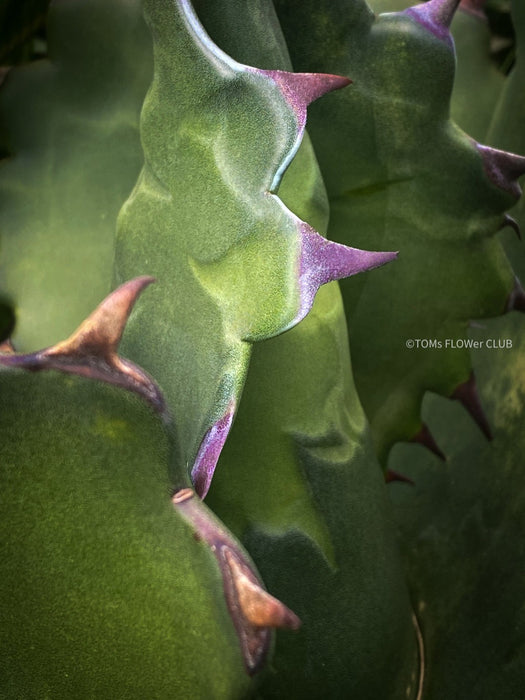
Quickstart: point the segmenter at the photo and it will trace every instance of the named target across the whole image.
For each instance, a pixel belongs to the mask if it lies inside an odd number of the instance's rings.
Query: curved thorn
[[[149,285],[155,281],[153,277],[143,276],[133,279],[123,284],[107,296],[69,338],[53,346],[46,351],[47,356],[52,356],[69,354],[86,355],[95,354],[109,357],[115,353],[121,340],[126,323],[140,293]]]
[[[203,500],[208,492],[218,460],[232,424],[235,410],[235,405],[231,403],[224,415],[207,431],[201,443],[191,474],[191,478],[198,496]]]
[[[407,14],[415,19],[415,20],[438,38],[452,44],[452,40],[449,29],[455,13],[459,5],[460,0],[429,0],[428,2],[416,5],[404,11]]]
[[[507,299],[505,307],[504,312],[516,311],[525,312],[525,291],[522,286],[518,278],[515,276],[514,286]]]
[[[236,541],[217,518],[208,510],[192,489],[185,488],[177,491],[172,498],[173,506],[193,529],[197,538],[205,542],[213,553],[221,573],[226,604],[238,637],[247,673],[252,675],[262,667],[269,651],[271,639],[271,628],[279,627],[297,630],[301,624],[299,618],[281,602],[266,592],[254,566]]]
[[[299,73],[277,70],[268,70],[256,69],[258,73],[266,75],[275,81],[287,101],[296,115],[300,130],[304,128],[306,121],[306,109],[308,105],[323,95],[351,84],[351,80],[343,76],[319,73]]]
[[[446,462],[446,457],[437,444],[433,436],[428,427],[425,423],[422,423],[421,429],[411,440],[411,442],[419,444],[425,447],[440,459]]]
[[[519,240],[523,239],[522,238],[520,226],[517,220],[507,214],[504,214],[503,221],[501,225],[499,231],[507,227],[512,228],[515,232]]]
[[[253,575],[246,568],[234,553],[230,549],[225,548],[224,555],[229,568],[237,595],[239,607],[249,623],[256,627],[285,628],[296,630],[301,626],[299,618],[276,598],[265,591],[258,582],[254,581]]]
[[[401,474],[399,472],[387,469],[385,473],[385,483],[400,482],[409,484],[413,486],[416,484],[412,479]]]
[[[330,241],[324,238],[306,223],[301,222],[300,228],[301,238],[301,250],[299,270],[299,281],[301,300],[300,310],[296,321],[301,320],[307,314],[311,307],[316,293],[321,285],[381,266],[397,258],[398,252],[380,252],[366,251],[350,247]]]
[[[476,146],[482,158],[485,171],[488,177],[496,186],[512,195],[514,198],[519,199],[522,193],[518,180],[521,176],[525,174],[525,157],[508,152],[496,149],[476,143]]]
[[[0,365],[33,371],[54,370],[100,380],[123,388],[138,394],[152,405],[161,414],[166,414],[166,406],[160,389],[151,377],[137,365],[119,356],[117,351],[128,317],[141,291],[153,281],[153,277],[138,277],[123,284],[106,298],[69,338],[50,347],[34,353],[22,354],[15,353],[0,355]]]
[[[482,406],[477,387],[474,372],[471,372],[469,379],[465,382],[459,385],[450,396],[451,399],[459,401],[471,416],[485,436],[490,442],[493,438],[491,428]]]

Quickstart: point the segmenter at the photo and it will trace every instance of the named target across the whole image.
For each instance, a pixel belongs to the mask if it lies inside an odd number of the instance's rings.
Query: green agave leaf
[[[377,451],[383,462],[395,440],[420,438],[420,402],[426,388],[447,396],[471,375],[470,359],[467,349],[446,347],[446,352],[431,352],[416,345],[420,340],[442,342],[466,338],[468,319],[503,313],[515,278],[495,233],[504,223],[504,210],[513,204],[520,192],[515,179],[524,170],[525,160],[487,150],[471,140],[449,119],[449,105],[454,76],[454,51],[447,27],[457,3],[433,0],[416,10],[375,16],[363,2],[300,3],[293,0],[278,0],[276,4],[296,70],[328,69],[349,74],[355,84],[311,107],[310,132],[328,191],[331,208],[329,237],[341,241],[351,239],[360,245],[399,250],[399,261],[372,278],[364,276],[342,285],[349,324],[357,389],[371,423]],[[506,172],[509,179],[498,181],[495,170]],[[414,341],[415,349],[407,349],[406,342]]]
[[[162,422],[143,402],[121,389],[64,374],[0,371],[1,390],[0,425],[0,466],[2,527],[0,593],[1,609],[0,642],[0,694],[3,698],[36,697],[70,698],[115,697],[128,698],[183,697],[204,699],[245,697],[249,681],[242,665],[238,642],[226,607],[220,574],[211,552],[174,511],[169,498],[171,484],[168,479],[169,442]]]
[[[6,132],[16,156],[4,167],[6,233],[3,248],[6,279],[13,283],[18,319],[15,341],[18,348],[57,339],[58,332],[65,327],[67,334],[99,288],[109,287],[116,210],[129,190],[130,162],[141,159],[136,116],[151,63],[151,45],[137,5],[114,4],[110,9],[98,2],[80,2],[74,17],[69,3],[55,3],[50,28],[55,37],[49,44],[57,53],[56,64],[47,62],[11,76],[3,94]],[[143,277],[128,283],[111,295],[70,338],[42,350],[18,354],[6,343],[0,365],[36,370],[49,369],[87,376],[122,386],[144,397],[162,416],[163,422],[171,425],[169,413],[158,385],[140,368],[115,354],[135,296],[152,278]],[[186,518],[195,534],[214,555],[213,569],[223,582],[215,594],[225,609],[225,600],[237,631],[247,671],[251,673],[261,665],[270,645],[270,626],[297,626],[299,620],[279,602],[264,592],[250,561],[226,531],[197,500],[195,506],[182,497],[172,503],[182,518]],[[57,105],[45,105],[42,130],[14,119],[26,101],[31,102],[27,89],[35,83],[34,95],[46,103],[57,95]],[[173,439],[170,454],[163,466],[171,472],[170,487],[188,489],[190,483],[186,467],[173,460]],[[254,628],[242,605],[243,586],[260,598],[264,615]],[[43,235],[38,207],[46,196],[51,202],[47,221],[49,239]],[[107,32],[108,26],[123,26],[122,48],[113,48],[113,35]],[[56,161],[56,177],[37,184],[36,175]],[[100,217],[92,237],[86,236],[85,211]],[[63,206],[68,192],[83,196],[82,207]],[[44,304],[51,305],[50,312],[40,316],[41,330],[31,327],[31,314],[39,315]],[[191,675],[200,657],[195,650],[179,661],[193,665],[187,671]],[[82,26],[90,51],[72,41]],[[101,75],[93,90],[89,80],[101,68]],[[67,268],[65,276],[54,275],[54,266]],[[35,198],[34,212],[21,196]],[[133,80],[120,84],[127,71],[133,72]],[[27,176],[34,187],[27,189],[21,175]],[[185,696],[187,685],[185,679],[178,687]],[[237,638],[237,666],[242,670]],[[6,326],[12,323],[6,304]],[[121,152],[132,144],[123,162]],[[61,302],[65,296],[68,302],[65,314]],[[91,167],[82,170],[87,155]],[[41,274],[38,280],[31,276],[35,269]],[[115,158],[117,168],[106,167]],[[111,317],[116,305],[118,319]],[[140,67],[137,81],[135,61]],[[78,75],[88,74],[84,83]],[[62,118],[52,122],[55,113]],[[88,292],[82,282],[89,281]],[[264,606],[271,608],[273,619]],[[132,51],[129,44],[137,39]],[[24,343],[26,336],[34,340]],[[100,616],[92,624],[99,625]]]
[[[499,102],[495,111],[488,138],[496,147],[513,149],[519,152],[525,152],[525,136],[523,128],[523,117],[525,113],[525,97],[523,89],[525,77],[525,14],[523,4],[515,1],[512,6],[512,15],[516,33],[517,45],[515,66],[507,79]],[[522,243],[507,235],[505,239],[505,249],[512,262],[518,276],[521,280],[525,280],[525,254]],[[525,206],[522,198],[511,214],[523,230],[525,226]]]
[[[0,377],[6,385],[16,387],[16,380],[24,381],[23,377],[15,375],[17,369],[39,372],[53,370],[74,377],[86,377],[138,394],[158,413],[159,423],[165,430],[161,454],[166,486],[163,494],[164,510],[170,510],[178,527],[183,520],[190,526],[191,543],[178,560],[178,567],[172,572],[174,576],[184,577],[184,570],[203,549],[208,552],[208,561],[217,576],[220,572],[221,586],[214,584],[215,600],[220,600],[222,610],[226,605],[231,619],[225,630],[223,643],[228,647],[228,634],[235,628],[240,646],[237,652],[237,662],[240,667],[241,653],[247,673],[251,675],[264,664],[271,645],[271,627],[299,628],[301,620],[278,600],[266,592],[253,563],[236,540],[202,503],[191,487],[189,476],[175,484],[168,480],[169,465],[173,458],[173,427],[158,385],[139,366],[117,354],[125,324],[138,295],[153,279],[142,277],[127,282],[109,295],[69,338],[51,347],[32,354],[16,354],[9,342],[0,346]],[[54,439],[59,440],[63,450],[72,449],[78,458],[99,469],[100,461],[106,461],[106,452],[113,447],[114,434],[122,441],[126,440],[134,424],[95,411],[90,418],[101,423],[94,428],[86,420],[76,422],[75,440],[69,442],[61,437],[62,421],[58,421],[59,429]],[[12,471],[24,475],[35,447],[32,439],[27,446],[23,438],[24,432],[30,438],[35,436],[26,428],[27,420],[19,421],[15,410],[14,417],[7,420],[6,464],[8,472],[2,473],[2,481],[10,485]],[[196,668],[203,659],[202,650],[181,640],[174,660],[187,666],[177,683],[170,681],[172,688],[186,692]],[[27,558],[19,541],[19,534],[9,507],[2,513],[5,518],[6,540],[9,546],[6,550],[5,569],[17,575],[21,548],[23,561]],[[4,596],[3,611],[9,613],[11,627],[19,629],[20,645],[30,644],[39,663],[47,663],[47,657],[39,651],[38,639],[27,626],[19,627],[26,611],[19,603],[12,609]],[[54,510],[55,489],[44,483],[48,489],[42,497],[52,499],[49,513],[52,523],[60,519],[56,545],[60,551],[70,546],[70,532],[75,531],[76,511],[73,525],[70,511]],[[120,510],[115,516],[112,512],[107,516],[108,525],[106,535],[111,544],[119,542],[119,533],[128,525],[136,527],[141,512]],[[44,595],[56,596],[53,586],[49,591],[48,558],[36,550],[32,554],[31,564],[37,575],[44,575]],[[92,608],[90,624],[102,634],[101,646],[111,644],[112,630],[106,628],[107,621],[101,606]],[[90,695],[98,688],[99,678],[96,660],[90,657],[81,677],[86,687],[82,692]],[[75,402],[75,380],[57,382],[59,401],[67,404],[73,415],[79,412],[70,408]],[[25,418],[30,417],[33,410],[41,411],[47,426],[54,424],[53,410],[45,412],[38,400],[32,401],[29,393],[22,396]],[[85,599],[97,594],[97,587],[83,569],[79,575],[73,557],[74,578],[83,589]],[[16,652],[14,657],[8,656],[6,670],[9,681],[20,692],[25,691],[26,680],[15,680],[19,658]],[[35,530],[37,537],[46,536],[46,525],[29,513],[29,530]],[[158,627],[158,610],[141,610],[145,626]],[[8,490],[8,505],[14,505],[16,520],[25,500],[24,491],[20,489],[21,498],[15,498]],[[86,537],[75,543],[78,550],[91,545],[93,531],[88,520]],[[205,569],[201,576],[197,559],[195,585],[210,586],[210,579]],[[141,565],[148,563],[147,557],[137,557],[130,564],[134,574],[143,575]],[[150,584],[152,589],[164,593],[164,582],[153,570]],[[203,615],[204,628],[197,635],[210,642],[206,620],[210,613],[205,606],[199,610]],[[62,678],[54,670],[49,681],[52,692],[62,689]],[[75,484],[85,476],[79,463],[72,459]],[[105,672],[110,679],[120,672],[113,657]],[[81,653],[74,643],[67,664],[74,667],[76,655]],[[30,391],[42,392],[49,384],[44,381],[40,385],[35,381],[30,385]],[[225,668],[225,677],[216,681],[221,685],[236,681],[237,674],[231,677]],[[108,444],[91,443],[92,433],[95,429]],[[144,486],[159,498],[161,494],[151,479]],[[111,509],[111,503],[96,503],[100,517],[104,517],[104,509]],[[35,614],[34,619],[46,624],[46,635],[50,631],[46,616]],[[129,595],[141,606],[141,592],[130,590]],[[57,479],[65,461],[60,458],[52,479]],[[183,599],[178,618],[184,618],[188,613]],[[72,491],[66,500],[70,507],[78,493]],[[35,596],[26,591],[29,607],[35,604]],[[78,441],[90,443],[91,451],[78,447]],[[45,453],[38,458],[45,463],[51,458]],[[12,437],[11,419],[15,421],[15,437]],[[171,656],[173,650],[170,645],[164,652]],[[149,521],[143,524],[148,532],[152,525]],[[217,630],[225,622],[219,617]],[[71,489],[71,482],[64,478],[67,488]],[[143,511],[151,518],[156,512]],[[164,623],[171,624],[171,619],[162,618]],[[121,471],[112,478],[123,478]],[[94,548],[91,556],[98,557],[98,553]],[[79,629],[80,639],[84,637],[83,629]],[[158,639],[167,640],[163,632]],[[82,400],[82,410],[87,410]],[[196,688],[198,696],[204,695]]]
[[[120,215],[116,254],[116,278],[119,282],[143,273],[154,275],[160,282],[131,322],[125,350],[159,381],[177,425],[180,449],[179,470],[186,470],[190,464],[197,493],[205,496],[221,449],[228,434],[245,378],[252,343],[285,331],[305,316],[321,283],[387,262],[393,254],[367,253],[328,242],[284,206],[275,193],[283,172],[297,151],[304,128],[307,103],[324,93],[347,84],[347,79],[331,75],[296,75],[280,71],[265,71],[239,64],[212,43],[187,0],[167,2],[145,2],[146,15],[154,37],[155,77],[143,107],[141,129],[146,162],[138,182]]]
[[[109,291],[111,283],[116,215],[136,180],[143,161],[138,132],[139,111],[152,74],[151,44],[138,0],[78,0],[74,2],[56,0],[50,9],[48,29],[50,59],[10,71],[0,94],[0,121],[10,158],[0,162],[0,297],[14,308],[17,322],[14,338],[19,349],[29,351],[55,342],[69,333]]]
[[[410,608],[398,557],[381,470],[375,462],[366,424],[349,372],[349,358],[338,290],[330,285],[320,291],[309,316],[293,330],[255,349],[237,420],[223,452],[209,498],[211,506],[244,541],[271,592],[287,602],[302,620],[302,627],[295,635],[278,635],[271,671],[262,679],[262,697],[410,697],[417,697],[418,661]]]
[[[525,390],[525,331],[523,319],[514,313],[472,329],[470,337],[483,345],[473,352],[473,361],[482,400],[494,429],[494,440],[490,444],[485,441],[470,419],[459,406],[436,396],[425,397],[423,414],[448,456],[445,464],[415,446],[395,446],[388,466],[400,469],[416,483],[413,488],[391,485],[411,593],[424,635],[426,666],[423,698],[489,700],[497,697],[508,700],[520,697],[525,669],[525,600],[523,582],[524,555],[522,537],[525,520],[523,473]]]
[[[417,692],[418,659],[411,613],[396,549],[382,475],[373,453],[364,416],[353,385],[343,309],[337,284],[322,286],[307,317],[287,333],[255,346],[237,418],[223,450],[207,501],[234,532],[244,539],[259,568],[288,603],[292,599],[303,624],[295,635],[277,633],[276,652],[268,673],[263,676],[260,697],[415,697]],[[260,1],[247,3],[230,0],[217,7],[205,2],[195,4],[201,20],[213,39],[238,61],[250,61],[266,69],[289,69],[289,60],[271,3]],[[287,192],[278,191],[293,212],[301,209],[309,223],[315,220],[324,232],[327,221],[318,197],[322,189],[319,171],[305,140],[286,177]],[[309,149],[301,161],[301,151],[306,145]]]

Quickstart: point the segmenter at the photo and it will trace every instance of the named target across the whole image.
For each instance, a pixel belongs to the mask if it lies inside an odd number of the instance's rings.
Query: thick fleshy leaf
[[[271,670],[261,679],[263,697],[382,697],[386,687],[391,698],[416,696],[418,667],[416,637],[397,555],[381,471],[372,454],[365,420],[352,381],[341,297],[335,283],[321,288],[309,314],[299,325],[277,338],[255,345],[237,418],[223,452],[207,501],[236,534],[243,537],[264,576],[293,602],[303,624],[294,635],[278,633]],[[266,69],[288,69],[289,63],[270,3],[230,0],[217,7],[206,2],[196,3],[199,15],[212,38],[239,61],[251,60]],[[306,157],[287,173],[286,203],[294,212],[300,206],[306,219],[325,230],[327,221],[319,204],[320,178],[315,162]]]
[[[1,343],[0,365],[36,371],[53,369],[71,375],[80,375],[125,387],[145,398],[161,415],[166,426],[171,417],[157,382],[134,362],[122,358],[116,351],[137,293],[153,279],[145,276],[126,282],[103,301],[67,340],[63,340],[100,299],[88,307],[97,290],[109,288],[116,211],[131,188],[130,176],[137,173],[128,167],[131,161],[139,162],[138,112],[151,66],[151,44],[137,3],[105,4],[84,0],[72,10],[70,3],[56,2],[50,24],[52,60],[13,75],[3,94],[2,112],[10,148],[16,155],[3,165],[5,232],[2,251],[7,280],[13,283],[13,292],[6,286],[17,312],[16,352],[10,342]],[[236,564],[250,584],[249,601],[262,585],[246,555],[237,547],[232,555],[231,537],[221,551],[225,555],[219,560],[213,556],[214,548],[195,525],[193,534],[208,548],[213,570],[220,583],[213,594],[226,605],[228,573]],[[256,629],[246,654],[246,626],[239,632],[237,609],[228,603],[229,628],[237,630],[237,668],[242,669],[242,658],[249,674],[258,669],[271,644],[269,616],[248,617]],[[164,463],[166,481],[173,486],[190,487],[187,465],[173,457],[179,443],[173,438]],[[180,682],[170,685],[183,695],[189,695],[187,681],[203,656],[189,645],[187,656],[178,658],[186,667]],[[20,112],[29,102],[39,115],[38,128],[20,121]],[[88,693],[96,693],[95,665],[83,668]],[[206,522],[208,533],[220,527],[203,506],[199,503],[200,523]],[[2,330],[2,342],[11,323],[7,305]],[[95,214],[94,231],[88,230],[84,212]],[[54,163],[54,179],[43,178],[40,170],[47,168]],[[16,606],[11,617],[16,626],[20,607]],[[96,462],[97,446],[85,459]],[[122,28],[122,36],[115,42],[114,27]],[[268,594],[260,593],[265,601],[280,604]],[[289,626],[297,626],[297,618],[290,612]],[[153,695],[152,691],[141,693],[139,682],[136,693],[142,697]],[[51,430],[59,418],[47,416]],[[10,658],[9,675],[19,663]],[[92,624],[101,625],[99,609]],[[191,559],[181,560],[181,567],[191,566]],[[28,452],[24,452],[15,463],[21,465]],[[199,585],[212,586],[204,575]],[[80,32],[84,40],[74,43],[73,38]],[[110,643],[109,635],[101,640],[101,647]],[[40,345],[52,340],[54,344],[42,350]],[[74,198],[82,194],[81,207]],[[68,521],[64,519],[64,532],[68,533]],[[47,566],[35,558],[35,566]],[[70,658],[73,665],[76,653],[73,649]],[[37,315],[40,326],[30,320]],[[92,584],[86,582],[86,597]],[[166,650],[171,645],[166,635]],[[197,686],[195,692],[206,696]]]
[[[142,401],[122,389],[66,374],[0,371],[0,464],[2,540],[0,646],[2,650],[0,696],[69,698],[108,697],[148,698],[159,697],[241,697],[247,692],[248,677],[244,670],[238,640],[226,606],[220,572],[207,543],[198,540],[171,506],[168,473],[169,441],[162,422]]]
[[[321,284],[382,264],[392,257],[363,252],[359,254],[324,239],[285,207],[275,192],[301,141],[307,104],[327,91],[343,87],[349,80],[337,76],[258,69],[237,62],[214,44],[202,27],[189,1],[145,2],[146,16],[154,37],[155,77],[142,111],[141,130],[146,163],[136,187],[120,214],[116,254],[116,278],[119,282],[139,274],[154,274],[159,284],[131,320],[130,331],[124,342],[125,350],[159,381],[178,427],[182,464],[190,465],[199,495],[205,496],[240,397],[253,342],[284,332],[305,317]],[[145,318],[155,318],[155,323],[144,323]]]
[[[435,0],[401,12],[374,16],[364,2],[303,2],[276,0],[295,69],[348,72],[354,83],[349,89],[311,106],[310,131],[331,202],[329,237],[336,240],[401,252],[398,261],[374,277],[345,282],[342,287],[349,324],[356,385],[371,423],[377,450],[383,461],[395,440],[410,440],[421,430],[420,403],[426,388],[448,396],[471,375],[468,349],[450,346],[451,341],[466,338],[468,319],[502,314],[515,277],[495,234],[503,223],[505,210],[515,202],[518,173],[503,182],[496,176],[501,155],[491,153],[487,162],[483,151],[448,118],[454,77],[454,52],[448,29],[457,2]],[[437,346],[433,350],[423,344],[430,342]],[[523,172],[525,160],[517,171]]]
[[[525,668],[525,597],[523,584],[524,552],[521,538],[525,525],[525,501],[523,489],[523,472],[525,393],[524,377],[525,329],[522,315],[510,314],[471,331],[471,338],[483,345],[473,352],[473,363],[481,399],[494,430],[494,440],[488,443],[461,407],[443,398],[428,396],[424,403],[423,415],[448,456],[445,464],[417,447],[395,446],[388,466],[401,469],[414,480],[415,486],[389,485],[401,532],[401,540],[412,597],[423,632],[426,662],[423,699],[439,698],[485,700],[513,700],[521,695]]]

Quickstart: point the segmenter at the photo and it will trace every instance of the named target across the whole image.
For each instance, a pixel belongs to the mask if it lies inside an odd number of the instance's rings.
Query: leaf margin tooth
[[[296,115],[299,131],[303,133],[306,123],[307,106],[327,93],[346,87],[352,83],[351,79],[340,75],[324,73],[304,73],[279,70],[253,69],[257,74],[266,76],[275,82],[288,104]]]
[[[202,440],[194,463],[191,472],[191,479],[197,494],[202,500],[206,497],[212,482],[217,463],[227,438],[234,419],[235,409],[235,405],[233,400],[228,406],[222,417],[217,420],[206,432]]]
[[[450,395],[450,399],[459,401],[471,417],[488,441],[493,441],[493,435],[491,427],[482,405],[478,390],[474,371],[472,370],[468,379],[464,382],[458,385]]]
[[[248,675],[252,676],[263,667],[271,645],[271,631],[274,626],[294,631],[300,628],[301,621],[286,605],[268,593],[253,565],[235,540],[223,525],[205,505],[192,488],[175,489],[171,499],[174,508],[194,531],[196,539],[205,542],[216,559],[223,583],[223,589],[226,606],[238,638],[245,668]],[[251,609],[250,599],[253,594],[255,602],[255,610]],[[273,624],[254,624],[252,617],[259,623],[270,622]]]
[[[298,275],[300,294],[300,307],[293,324],[297,323],[305,317],[311,308],[316,294],[321,286],[330,282],[343,279],[384,265],[395,260],[399,256],[399,251],[368,251],[347,246],[325,238],[308,224],[301,221],[299,225],[301,252],[300,250]]]
[[[420,430],[414,435],[410,441],[412,443],[421,445],[427,449],[441,460],[441,461],[446,462],[446,456],[440,448],[426,423],[422,422]]]
[[[450,31],[450,26],[454,16],[459,6],[460,0],[429,0],[425,3],[420,3],[409,8],[401,13],[411,17],[423,27],[439,39],[453,47],[453,40]]]
[[[150,276],[140,276],[125,282],[107,296],[68,338],[49,347],[32,353],[10,353],[0,354],[0,367],[33,371],[53,370],[115,385],[137,394],[147,401],[157,412],[167,419],[167,409],[161,390],[152,377],[136,364],[118,355],[117,350],[130,314],[139,296],[145,288],[156,280]]]
[[[475,142],[475,145],[482,159],[484,171],[487,177],[495,186],[511,195],[514,199],[518,200],[522,194],[522,189],[518,181],[521,176],[525,174],[525,157],[503,150],[497,149]]]

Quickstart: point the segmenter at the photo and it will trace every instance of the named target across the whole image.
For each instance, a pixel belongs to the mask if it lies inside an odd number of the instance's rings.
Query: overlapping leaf
[[[275,193],[283,172],[292,159],[303,135],[307,104],[329,90],[346,86],[347,79],[332,75],[304,75],[256,69],[236,62],[219,49],[205,33],[188,1],[144,3],[154,39],[155,77],[143,107],[141,129],[146,163],[136,187],[120,214],[116,256],[116,277],[119,282],[145,272],[158,278],[158,286],[131,322],[126,351],[158,379],[178,427],[182,464],[190,465],[198,493],[204,497],[235,412],[246,373],[252,343],[288,330],[306,315],[321,284],[392,260],[393,254],[367,253],[328,242],[285,207]]]
[[[151,64],[150,43],[137,4],[101,4],[95,1],[80,4],[75,15],[69,3],[56,3],[51,24],[51,52],[57,51],[55,59],[10,75],[1,106],[12,160],[4,165],[3,258],[7,290],[17,310],[16,349],[29,345],[32,352],[15,352],[7,343],[1,349],[2,385],[27,381],[11,369],[52,370],[98,379],[137,392],[157,410],[172,435],[170,411],[156,382],[134,363],[119,356],[116,350],[135,296],[152,278],[140,277],[112,293],[68,340],[63,340],[94,305],[93,296],[109,286],[116,212],[131,186],[132,162],[140,159],[137,116]],[[152,635],[152,648],[164,637],[164,648],[158,649],[161,668],[169,657],[188,668],[176,685],[172,674],[170,685],[188,695],[198,658],[207,664],[205,651],[224,661],[224,670],[210,683],[196,684],[196,695],[238,693],[233,688],[246,686],[239,640],[249,674],[260,666],[270,647],[270,626],[297,626],[297,617],[263,591],[248,557],[200,502],[188,508],[187,490],[191,485],[186,463],[174,459],[174,442],[170,439],[170,449],[161,453],[166,481],[186,494],[173,500],[174,508],[191,527],[184,530],[169,501],[169,487],[161,494],[156,488],[157,506],[172,513],[171,535],[185,533],[177,568],[172,557],[166,566],[171,576],[183,580],[186,568],[195,566],[195,584],[214,589],[208,604],[200,606],[194,589],[195,607],[177,601],[178,619],[185,629],[187,613],[203,622],[196,647],[181,640],[171,647],[168,634]],[[23,500],[31,487],[27,461],[36,444],[27,428],[32,410],[40,417],[40,402],[52,380],[43,374],[33,379],[28,395],[35,392],[34,402],[20,397],[21,405],[9,413],[9,393],[4,408],[7,481],[12,471],[21,474],[28,485],[19,492]],[[99,678],[96,657],[76,647],[83,634],[81,627],[68,634],[73,643],[64,653],[70,669],[77,654],[88,656],[79,673],[80,694],[98,693],[98,688],[119,685],[116,679],[128,673],[128,691],[150,696],[159,666],[152,665],[152,676],[144,681],[144,694],[136,680],[136,662],[119,665],[108,657]],[[53,490],[42,497],[51,501],[48,517],[64,535],[56,544],[61,552],[58,563],[37,557],[36,544],[31,550],[34,575],[45,579],[41,595],[49,595],[51,609],[60,608],[63,588],[55,590],[49,580],[60,564],[67,569],[62,551],[76,527],[73,512],[54,511]],[[78,486],[82,479],[80,464],[104,459],[104,450],[96,442],[89,453],[90,432],[65,440],[59,416],[50,412],[45,420],[65,453],[71,449],[72,482]],[[61,656],[61,642],[49,641],[49,656],[38,652],[43,636],[54,636],[51,615],[34,616],[43,626],[41,633],[21,624],[22,606],[14,606],[8,630],[17,629],[17,645],[33,648],[41,666],[55,652]],[[139,523],[136,500],[115,518],[108,514],[109,502],[100,503],[100,517],[108,520],[106,538],[112,558],[118,548],[119,532],[129,526],[142,528],[158,537],[161,521]],[[19,678],[18,692],[69,692],[58,665],[33,680]],[[58,380],[56,401],[69,407],[73,422],[97,410],[88,401],[77,400],[76,381]],[[9,526],[8,589],[26,554],[15,529]],[[101,633],[100,653],[107,656],[113,633],[107,633],[102,607],[92,608],[88,638]],[[141,592],[131,586],[124,606],[134,606],[144,628],[158,626],[160,609],[140,611]],[[64,580],[72,578],[86,600],[98,588],[84,570],[66,570]],[[39,451],[39,459],[50,461],[51,479],[56,481],[65,461],[54,462],[55,442]],[[72,550],[72,569],[80,551],[98,537],[89,517],[86,535]],[[19,118],[27,102],[37,110],[43,102],[38,129]],[[9,492],[3,518],[20,517],[20,501]],[[5,676],[10,691],[16,687],[17,663],[10,655]],[[109,42],[105,27],[123,26],[122,44]],[[165,582],[152,577],[153,596],[167,595]],[[34,514],[26,514],[38,537],[46,536],[46,524],[36,524]],[[152,468],[142,453],[134,463],[137,472]],[[226,623],[224,638],[211,641],[213,625],[218,630]],[[73,487],[66,479],[64,486],[68,503],[74,498]],[[87,230],[85,211],[95,216],[93,230]],[[121,480],[123,464],[112,456],[117,475]],[[140,557],[129,566],[139,576]],[[31,610],[38,600],[25,590]],[[102,437],[111,441],[102,416]],[[72,41],[79,31],[84,32],[85,42]],[[232,621],[238,630],[234,653]],[[233,674],[227,657],[236,660]],[[31,317],[38,317],[41,326],[31,324]],[[133,74],[133,80],[126,81],[126,70]],[[5,591],[1,607],[7,610]],[[64,603],[65,617],[72,607]],[[42,349],[52,339],[58,343]],[[99,587],[107,585],[102,574]],[[119,420],[106,416],[108,424]],[[21,421],[17,410],[26,411]],[[133,634],[127,642],[135,647]],[[93,543],[92,563],[97,553]],[[224,618],[227,603],[230,618]],[[102,573],[112,575],[111,566]],[[170,624],[169,613],[162,624]],[[36,86],[32,95],[28,83]]]
[[[243,697],[249,684],[224,599],[221,578],[208,546],[196,542],[193,531],[174,513],[169,500],[170,483],[166,466],[170,447],[162,421],[141,401],[121,389],[71,376],[1,371],[0,462],[2,525],[0,595],[0,695],[5,698],[32,697],[77,698],[101,697],[144,698],[179,696],[205,699]]]
[[[521,695],[525,668],[525,600],[523,583],[525,507],[523,484],[523,417],[525,410],[524,360],[525,334],[523,319],[515,313],[472,330],[470,337],[483,345],[473,352],[473,361],[483,401],[494,429],[494,441],[487,443],[467,415],[456,404],[431,395],[424,402],[424,417],[449,456],[445,464],[416,446],[398,446],[393,450],[389,464],[404,471],[416,484],[411,488],[391,484],[413,603],[420,620],[425,642],[425,677],[423,698],[456,700],[467,697],[473,700],[513,700]]]
[[[445,343],[465,338],[469,319],[503,313],[515,278],[495,233],[504,223],[504,210],[512,205],[519,191],[514,180],[523,169],[525,162],[481,149],[449,120],[449,103],[454,77],[454,53],[447,27],[457,3],[433,0],[416,10],[374,16],[364,2],[302,3],[280,0],[276,2],[295,67],[300,70],[330,69],[349,74],[355,84],[348,90],[312,107],[311,132],[331,202],[330,237],[400,250],[400,260],[376,280],[360,278],[343,285],[351,337],[356,383],[373,430],[377,450],[383,461],[395,440],[414,438],[420,431],[419,405],[425,388],[448,396],[471,375],[470,359],[466,348],[445,347]],[[447,352],[430,352],[418,345],[421,341],[442,343]]]
[[[416,697],[418,664],[415,633],[395,545],[382,476],[371,447],[366,422],[352,381],[342,301],[335,283],[321,288],[309,315],[290,332],[255,346],[237,419],[222,454],[207,502],[246,543],[274,593],[279,591],[301,617],[303,627],[293,635],[279,633],[271,670],[262,679],[262,697],[381,697],[388,687],[388,697]],[[288,69],[289,61],[271,4],[264,1],[247,3],[229,0],[220,10],[206,2],[196,3],[200,18],[216,42],[239,61],[250,61],[267,69]],[[287,192],[278,191],[290,208],[324,231],[327,220],[319,200],[321,184],[318,168],[309,151],[299,155],[287,176]]]

